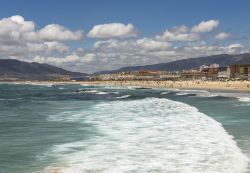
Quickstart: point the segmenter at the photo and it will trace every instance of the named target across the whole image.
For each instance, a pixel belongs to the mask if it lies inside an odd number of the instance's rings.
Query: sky
[[[23,61],[45,63],[64,68],[68,70],[91,73],[99,71],[117,69],[121,67],[129,66],[153,64],[189,58],[219,54],[236,54],[245,53],[250,51],[250,24],[249,20],[250,12],[250,1],[246,0],[172,0],[75,0],[68,1],[64,0],[57,1],[55,0],[45,0],[41,1],[29,0],[0,0],[0,59],[17,59]]]

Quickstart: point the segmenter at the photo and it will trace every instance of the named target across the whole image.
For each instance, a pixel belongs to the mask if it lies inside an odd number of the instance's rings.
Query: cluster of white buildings
[[[188,79],[211,80],[216,80],[239,79],[250,79],[250,64],[236,65],[234,65],[222,67],[218,64],[213,64],[209,65],[203,65],[197,68],[195,68],[188,70],[176,71],[172,72],[166,71],[155,71],[151,70],[137,71],[120,72],[109,74],[105,74],[93,75],[89,76],[84,80],[102,80],[106,81],[113,80],[164,80],[176,80],[180,79],[183,80]]]

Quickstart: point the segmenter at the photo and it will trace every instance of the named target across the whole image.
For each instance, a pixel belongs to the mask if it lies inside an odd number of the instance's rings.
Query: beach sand
[[[187,89],[198,89],[216,91],[218,90],[223,91],[221,90],[229,91],[250,92],[250,81],[207,81],[195,80],[192,80],[188,81],[101,81],[81,82],[75,82],[78,83],[83,84],[98,85],[102,85],[123,86],[138,86],[142,87],[159,88],[166,88]]]
[[[27,84],[31,83],[42,84],[74,84],[95,85],[100,85],[121,86],[136,86],[141,87],[156,88],[160,88],[187,89],[198,89],[212,91],[222,91],[245,92],[250,93],[250,81],[204,81],[200,80],[176,81],[169,81],[171,80],[165,81],[137,81],[133,80],[135,81],[24,81],[12,82],[15,83],[23,83]]]

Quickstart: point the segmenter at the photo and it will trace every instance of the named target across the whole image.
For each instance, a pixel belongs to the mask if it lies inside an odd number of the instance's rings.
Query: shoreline
[[[191,80],[187,81],[8,81],[0,81],[0,85],[2,83],[24,84],[73,84],[94,85],[116,86],[130,86],[141,87],[150,88],[171,89],[192,90],[204,90],[212,92],[223,92],[244,93],[250,93],[250,81],[208,81],[194,80]]]

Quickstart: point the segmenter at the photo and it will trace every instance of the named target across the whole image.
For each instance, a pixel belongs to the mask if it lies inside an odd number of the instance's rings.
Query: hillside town
[[[250,80],[250,64],[236,64],[228,66],[221,66],[218,64],[212,64],[210,65],[203,65],[197,68],[189,69],[190,70],[174,71],[155,71],[151,70],[137,71],[127,71],[108,74],[105,74],[91,75],[85,78],[85,80],[97,81],[102,80],[100,81],[118,80],[116,81],[127,80]]]

